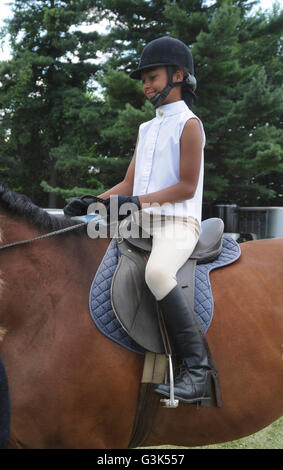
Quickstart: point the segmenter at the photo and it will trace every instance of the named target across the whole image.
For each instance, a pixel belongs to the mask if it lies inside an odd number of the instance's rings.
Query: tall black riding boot
[[[174,353],[178,355],[182,360],[180,371],[175,379],[174,388],[174,392],[175,398],[187,403],[199,403],[203,405],[209,406],[211,401],[212,368],[209,364],[208,356],[203,337],[202,337],[195,319],[194,314],[191,310],[180,286],[178,285],[172,289],[166,297],[159,301],[159,305],[161,309],[166,327],[168,336]],[[166,384],[159,384],[154,391],[169,398],[170,395],[170,386]]]

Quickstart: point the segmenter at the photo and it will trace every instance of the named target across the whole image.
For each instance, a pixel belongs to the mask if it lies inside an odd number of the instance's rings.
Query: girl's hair
[[[182,94],[182,98],[186,103],[189,107],[193,104],[194,104],[197,98],[197,97],[193,90],[191,85],[185,82],[182,86],[181,90]],[[184,75],[184,81],[186,81],[186,79],[189,75],[189,70],[183,67],[177,66],[173,66],[173,74],[178,70],[179,70],[183,71]]]

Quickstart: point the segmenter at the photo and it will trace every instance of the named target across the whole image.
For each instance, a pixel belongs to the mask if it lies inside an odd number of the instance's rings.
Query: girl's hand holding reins
[[[71,200],[63,209],[65,215],[71,217],[81,216],[86,215],[88,211],[88,207],[92,204],[97,203],[103,203],[103,205],[105,201],[103,199],[96,196],[90,195],[85,195],[81,197],[76,197]]]
[[[141,205],[138,196],[114,195],[104,200],[104,205],[107,211],[108,218],[116,218],[118,214],[118,219],[122,219],[136,211],[141,210]],[[111,201],[112,198],[112,203]]]

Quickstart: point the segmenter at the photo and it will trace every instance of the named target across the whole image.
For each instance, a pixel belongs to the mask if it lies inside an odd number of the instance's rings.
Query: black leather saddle
[[[164,347],[157,318],[157,306],[156,301],[145,282],[145,269],[147,260],[152,244],[152,238],[126,236],[130,229],[131,220],[125,219],[121,223],[117,243],[121,256],[112,280],[111,289],[111,301],[114,313],[124,329],[137,343],[149,351],[164,354]],[[214,260],[220,255],[222,248],[222,237],[224,229],[223,220],[216,218],[211,218],[202,222],[199,240],[192,255],[177,273],[177,282],[181,286],[190,306],[194,311],[195,270],[196,264],[207,263]]]

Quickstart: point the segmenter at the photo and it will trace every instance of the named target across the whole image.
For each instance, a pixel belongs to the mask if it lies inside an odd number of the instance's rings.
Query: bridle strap
[[[68,232],[84,226],[88,224],[89,222],[88,220],[87,222],[83,222],[78,224],[51,232],[29,239],[10,243],[5,245],[0,246],[0,250],[2,250],[16,246],[17,246],[33,242],[39,240],[54,236],[59,234]]]

